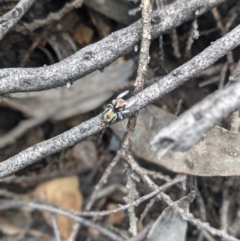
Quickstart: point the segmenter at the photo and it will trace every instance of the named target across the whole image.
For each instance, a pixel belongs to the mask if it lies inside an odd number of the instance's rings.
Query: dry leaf
[[[124,211],[120,211],[120,212],[110,214],[107,219],[107,223],[111,225],[118,225],[122,223],[124,216]],[[107,210],[111,210],[115,209],[119,207],[118,205],[113,203],[109,203],[107,206]]]
[[[91,43],[92,39],[94,33],[92,29],[85,25],[81,23],[82,24],[78,24],[76,28],[74,29],[74,33],[73,37],[77,43],[81,44],[80,45],[84,44],[88,44],[87,45]]]
[[[174,207],[169,206],[164,210],[155,222],[149,232],[147,241],[185,241],[186,237],[187,223],[187,221],[183,220],[179,213],[174,209]],[[189,203],[192,202],[195,197],[195,193],[193,190],[188,196],[184,197],[176,202],[180,208],[181,208],[186,212],[188,213],[189,209]]]
[[[150,142],[155,135],[165,126],[171,122],[176,118],[174,115],[170,114],[155,106],[148,106],[148,107],[140,111],[132,142],[132,150],[135,155],[150,162],[164,167],[174,172],[200,176],[229,176],[240,175],[240,163],[239,159],[240,153],[240,148],[239,144],[240,140],[240,133],[229,131],[218,126],[212,129],[201,142],[194,146],[189,151],[183,152],[177,152],[169,151],[164,157],[159,160],[157,157],[159,151],[153,151],[151,147]],[[125,121],[114,124],[112,128],[118,136],[122,137],[127,122]]]
[[[80,193],[79,186],[79,180],[77,176],[73,176],[71,177],[59,178],[49,181],[45,182],[41,184],[35,189],[34,193],[34,197],[42,200],[46,200],[51,203],[55,205],[59,206],[65,209],[80,211],[82,210],[83,200],[82,194]],[[73,220],[61,215],[57,215],[57,222],[60,234],[63,239],[68,239],[71,232],[72,228],[75,223]],[[49,225],[52,225],[50,213],[44,212],[44,217]]]

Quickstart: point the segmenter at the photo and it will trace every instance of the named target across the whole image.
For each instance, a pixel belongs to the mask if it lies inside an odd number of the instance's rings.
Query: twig
[[[192,25],[189,35],[186,46],[185,51],[185,57],[187,58],[191,58],[191,49],[192,45],[194,42],[194,40],[197,40],[199,36],[198,25],[197,19],[194,19],[192,23]]]
[[[14,176],[14,175],[6,177],[7,178],[1,179],[0,178],[0,183],[10,183],[15,184],[24,183],[24,182],[28,185],[32,185],[32,184],[36,185],[37,183],[53,179],[57,177],[63,177],[75,175],[81,175],[81,174],[89,172],[91,169],[91,167],[82,168],[78,167],[73,170],[64,169],[64,170],[53,171],[49,173],[40,173],[39,175],[35,176]]]
[[[177,109],[176,107],[175,115],[178,116],[180,114],[183,102],[183,100],[184,99],[180,98],[177,104]]]
[[[20,62],[19,67],[24,67],[27,61],[29,60],[30,56],[33,52],[38,46],[40,43],[40,42],[46,34],[47,30],[47,29],[45,30],[38,36],[34,40],[31,45],[29,49],[26,54],[22,57]]]
[[[144,227],[135,237],[128,239],[128,241],[142,241],[146,240],[146,237],[152,225],[152,223],[150,223]]]
[[[32,225],[32,222],[31,218],[28,218],[27,222],[25,226],[21,231],[19,235],[17,235],[17,237],[11,240],[14,241],[19,241],[23,240],[27,233],[29,233],[31,225]]]
[[[155,179],[158,179],[163,180],[167,182],[171,181],[172,179],[167,175],[165,175],[159,172],[160,171],[155,172],[157,171],[153,171],[148,169],[143,168],[143,169],[147,174],[151,176]]]
[[[73,0],[72,2],[68,3],[66,3],[62,9],[57,12],[51,13],[45,18],[43,19],[35,20],[31,23],[25,23],[24,25],[29,31],[33,31],[41,27],[45,26],[50,25],[55,22],[61,20],[62,17],[75,8],[78,8],[82,6],[83,0]]]
[[[133,203],[136,198],[137,196],[138,198],[138,193],[136,189],[136,185],[130,174],[128,174],[127,188],[129,189],[128,194],[128,196],[123,199],[125,199],[127,204]],[[135,213],[134,206],[130,206],[128,209],[129,221],[130,221],[129,232],[134,236],[138,235],[137,234],[137,218]]]
[[[76,239],[76,237],[78,233],[80,226],[80,225],[81,224],[77,223],[73,225],[71,233],[69,237],[68,241],[75,241]]]
[[[201,53],[183,65],[173,71],[158,81],[131,98],[127,102],[135,101],[135,105],[129,108],[132,114],[146,106],[152,102],[158,99],[192,78],[203,70],[210,66],[219,59],[226,54],[226,53],[240,44],[240,25],[234,29],[223,37],[213,43]],[[50,155],[60,151],[75,144],[88,137],[101,131],[108,126],[102,120],[102,114],[97,116],[55,137],[35,145],[6,160],[6,161],[0,163],[0,178],[7,176]],[[236,98],[232,93],[231,94],[231,98]],[[232,107],[232,103],[231,103],[230,110]]]
[[[106,229],[86,219],[79,217],[71,212],[58,208],[49,205],[45,205],[37,203],[32,202],[16,201],[9,202],[11,201],[4,203],[0,203],[0,210],[4,210],[21,206],[27,206],[37,210],[50,212],[50,213],[62,215],[72,219],[86,227],[91,227],[97,230],[101,233],[108,237],[112,240],[120,241],[124,241],[123,240],[113,233]]]
[[[33,5],[36,0],[21,0],[13,9],[5,14],[1,17],[0,18],[0,39],[1,41],[4,37],[18,21],[22,18],[29,8]]]
[[[115,209],[105,211],[93,212],[95,211],[77,212],[73,212],[76,214],[85,217],[89,217],[104,216],[119,212],[120,211],[128,209],[128,208],[133,206],[137,206],[143,202],[157,195],[158,193],[163,191],[174,185],[184,181],[186,178],[184,175],[182,176],[178,176],[172,180],[162,185],[163,186],[156,187],[156,189],[152,192],[143,196],[132,202]]]
[[[231,14],[229,19],[225,25],[225,26],[223,25],[222,20],[222,19],[219,12],[217,8],[215,8],[211,11],[213,15],[217,25],[217,27],[220,31],[221,35],[223,36],[228,32],[230,28],[237,16],[235,12],[234,13],[230,12],[230,14]],[[232,51],[230,51],[227,55],[227,69],[229,68],[231,75],[234,69],[234,59]],[[222,87],[220,82],[219,86]]]
[[[112,231],[118,235],[125,240],[129,240],[129,236],[125,234],[122,230],[112,225],[108,225],[108,227],[107,225],[108,229]]]
[[[95,184],[94,190],[89,199],[86,207],[85,210],[90,211],[93,204],[96,199],[98,192],[105,183],[106,183],[109,176],[112,172],[113,169],[120,159],[120,155],[117,154],[115,158],[112,160],[110,164],[105,171],[101,178],[97,184],[96,186]]]
[[[56,214],[52,213],[51,216],[52,226],[53,228],[56,241],[61,241],[59,230],[56,217]]]
[[[154,147],[167,147],[171,145],[171,149],[181,151],[187,150],[195,144],[199,142],[204,135],[211,129],[222,119],[228,116],[232,112],[238,109],[240,105],[240,81],[230,85],[208,96],[183,114],[175,121],[169,125],[165,127],[157,134],[156,134],[151,143]]]
[[[125,210],[133,206],[137,206],[149,199],[155,196],[160,192],[164,191],[170,187],[178,183],[183,182],[186,178],[186,176],[182,175],[183,176],[178,176],[173,179],[173,180],[166,183],[161,186],[156,186],[156,189],[155,189],[151,192],[139,198],[133,202],[127,204],[115,209],[103,211],[96,212],[92,211],[85,211],[79,212],[67,210],[61,209],[63,208],[58,207],[58,209],[55,207],[58,210],[64,211],[70,213],[70,214],[85,217],[96,217],[105,216]],[[0,203],[0,210],[3,210],[20,206],[25,205],[33,207],[40,205],[40,207],[45,207],[46,205],[41,204],[34,202],[14,201],[10,201],[8,202],[4,202]],[[60,214],[62,213],[57,213]]]
[[[120,57],[132,51],[134,47],[141,39],[141,19],[139,21],[120,31],[115,32],[98,42],[82,49],[73,55],[59,63],[50,66],[35,68],[12,68],[0,69],[0,95],[16,92],[38,91],[62,86],[66,85],[68,81],[73,82],[86,75],[96,70],[102,69]],[[172,4],[165,7],[163,11],[151,13],[151,17],[153,24],[151,30],[151,38],[154,39],[187,21],[201,15],[210,9],[228,0],[183,0],[181,1],[176,1]]]
[[[145,208],[142,213],[139,220],[138,225],[141,226],[143,221],[143,220],[149,211],[155,203],[156,202],[158,198],[156,197],[155,197],[151,199],[145,207]]]
[[[178,34],[177,33],[176,29],[173,29],[170,35],[171,39],[172,47],[174,51],[173,52],[174,56],[178,59],[182,58],[181,57],[179,42]]]
[[[223,67],[220,74],[220,78],[218,86],[219,89],[222,89],[224,87],[224,83],[226,76],[228,68],[228,63],[226,62],[223,66]]]
[[[185,212],[173,201],[171,199],[167,194],[161,192],[158,195],[159,200],[163,200],[165,202],[170,206],[174,207],[175,210],[180,214],[183,219],[189,222],[195,226],[201,229],[203,229],[215,236],[223,237],[229,241],[239,241],[239,240],[229,235],[223,231],[218,230],[212,227],[207,223],[201,221],[194,218],[193,215]],[[139,166],[131,156],[129,156],[127,160],[133,171],[134,171],[140,176],[143,181],[143,182],[147,184],[151,190],[156,190],[157,186],[147,175]],[[192,194],[190,192],[189,197],[190,198],[191,198],[191,194],[195,196],[195,192],[192,192]]]
[[[227,191],[225,188],[223,191],[223,199],[222,204],[220,210],[220,216],[221,230],[225,232],[227,232],[229,225],[229,215],[230,201],[228,196],[227,195]]]
[[[146,75],[148,60],[148,55],[151,35],[150,34],[150,0],[146,0],[148,1],[143,1],[142,8],[143,25],[142,26],[143,30],[142,35],[142,40],[140,52],[140,56],[138,69],[138,73],[136,81],[134,85],[135,89],[134,90],[135,94],[139,93],[143,88],[145,75]],[[137,113],[130,117],[129,119],[123,139],[121,148],[118,152],[116,156],[106,170],[103,175],[101,179],[95,187],[93,192],[87,205],[86,210],[90,210],[96,197],[98,191],[107,180],[113,169],[116,164],[117,164],[121,157],[126,156],[130,147],[132,134],[134,130],[135,124],[136,126]]]
[[[239,132],[240,128],[240,113],[239,108],[238,110],[232,113],[231,118],[231,130],[234,131]],[[232,74],[229,78],[229,82],[231,83],[232,82],[239,81],[240,73],[240,59],[237,64],[235,69]]]
[[[138,94],[143,89],[148,67],[149,57],[149,51],[151,36],[151,4],[150,0],[142,0],[142,39],[140,49],[140,53],[137,73],[137,77],[134,86],[134,95]],[[125,159],[130,149],[132,136],[135,128],[138,114],[138,111],[134,115],[129,118],[126,130],[124,136],[122,146],[120,151],[121,157]],[[133,207],[129,207],[128,211],[130,223],[129,231],[133,236],[137,236],[137,219],[135,215],[134,206]],[[135,184],[128,172],[128,183],[129,191],[127,201],[127,203],[132,203],[137,195]]]

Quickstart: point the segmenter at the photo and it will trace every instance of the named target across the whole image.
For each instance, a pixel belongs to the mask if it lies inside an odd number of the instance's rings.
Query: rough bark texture
[[[132,107],[130,109],[133,113],[148,105],[150,103],[176,88],[199,73],[204,69],[210,66],[228,52],[240,44],[240,26],[237,27],[220,39],[212,43],[211,45],[198,55],[163,78],[154,84],[139,93],[128,101],[136,100],[136,104]],[[89,136],[101,131],[108,126],[103,123],[101,114],[53,138],[35,145],[23,151],[11,158],[1,163],[0,164],[0,179],[11,174],[50,155],[60,151],[65,148],[71,146]]]
[[[30,7],[34,4],[36,0],[21,0],[13,9],[5,14],[1,17],[0,18],[0,40],[4,39],[3,38],[11,29],[24,15]]]
[[[224,118],[228,116],[232,112],[238,109],[240,105],[240,82],[237,82],[223,89],[212,94],[201,101],[182,115],[175,121],[169,125],[163,128],[154,138],[151,143],[153,145],[159,147],[166,147],[173,144],[173,150],[181,151],[185,151],[192,147],[194,144],[198,143],[205,134]]]
[[[120,57],[132,51],[135,45],[140,42],[142,28],[141,19],[135,23],[124,29],[113,33],[109,36],[94,44],[87,46],[68,58],[56,64],[49,66],[37,68],[9,68],[0,70],[0,96],[7,93],[37,91],[44,90],[66,85],[68,81],[73,82],[86,75],[96,70],[101,70]],[[226,1],[227,0],[181,0],[183,1],[178,1],[168,6],[159,12],[155,12],[151,14],[152,21],[151,38],[153,39],[177,27],[187,21],[195,18],[201,15],[210,9]]]

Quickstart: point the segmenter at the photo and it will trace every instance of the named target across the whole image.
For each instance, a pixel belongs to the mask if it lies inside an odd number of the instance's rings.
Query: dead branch
[[[61,241],[59,230],[57,222],[56,214],[53,214],[52,212],[51,216],[52,226],[53,228],[56,241]]]
[[[158,187],[153,191],[152,192],[141,197],[132,202],[122,206],[116,209],[106,211],[94,212],[95,211],[79,212],[75,213],[81,216],[86,217],[104,216],[124,210],[128,209],[128,208],[133,206],[137,206],[143,202],[155,196],[160,192],[164,191],[170,187],[186,180],[186,176],[184,175],[180,175],[182,176],[177,176],[172,180]]]
[[[143,89],[148,67],[149,57],[149,51],[151,36],[151,15],[150,17],[151,9],[151,4],[150,0],[142,0],[142,34],[139,61],[138,65],[137,76],[134,86],[134,93],[135,95],[142,91]],[[136,125],[138,113],[137,111],[134,115],[129,118],[126,130],[125,132],[121,149],[119,153],[121,153],[121,157],[125,158],[131,148],[131,144],[132,136]],[[132,203],[138,194],[136,188],[135,183],[130,174],[130,169],[127,173],[128,177],[128,185],[129,191],[127,199],[127,203]],[[135,214],[134,205],[128,209],[128,213],[130,222],[129,232],[134,236],[138,235],[137,234],[137,219]]]
[[[8,68],[0,70],[0,95],[16,92],[21,92],[38,91],[57,87],[67,85],[67,82],[73,82],[86,75],[96,70],[102,69],[118,58],[132,51],[135,45],[141,41],[141,19],[135,23],[124,29],[111,34],[107,37],[100,41],[84,48],[68,58],[54,65],[36,68]],[[201,15],[210,9],[228,0],[184,0],[182,1],[176,1],[159,12],[155,12],[151,14],[152,23],[151,34],[151,38],[153,39],[175,28],[185,22]]]
[[[164,191],[170,187],[186,180],[186,176],[184,175],[178,175],[172,180],[158,187],[151,192],[137,199],[131,203],[129,203],[118,208],[110,210],[96,212],[94,211],[81,211],[81,212],[65,210],[64,209],[59,207],[62,211],[65,211],[70,213],[73,215],[75,215],[83,217],[96,217],[105,216],[125,210],[133,206],[137,206],[149,199]],[[34,208],[38,205],[45,207],[45,205],[38,203],[34,202],[30,202],[20,201],[14,200],[14,201],[1,203],[0,208],[0,210],[3,210],[20,206],[25,205],[30,206]]]
[[[72,212],[61,209],[59,207],[55,207],[48,205],[41,204],[32,202],[18,201],[11,201],[0,203],[0,210],[4,210],[23,206],[27,206],[36,210],[49,212],[52,214],[57,214],[65,216],[72,219],[86,227],[91,227],[97,230],[104,235],[108,237],[112,240],[121,241],[123,241],[123,239],[119,237],[110,231],[104,228],[99,225],[92,222],[86,219],[79,217],[73,213]]]
[[[134,93],[137,94],[142,90],[144,86],[144,82],[146,78],[147,66],[148,68],[149,49],[151,36],[150,31],[151,25],[150,21],[151,21],[150,17],[151,7],[150,2],[151,1],[147,0],[142,2],[142,16],[143,20],[142,31],[142,39],[140,53],[138,68],[137,72],[137,76],[135,84]],[[117,153],[117,154],[105,171],[102,177],[94,188],[94,192],[90,195],[89,201],[86,207],[86,210],[90,210],[95,200],[97,193],[103,185],[106,182],[114,167],[123,156],[127,156],[128,152],[130,148],[132,136],[136,124],[137,116],[137,111],[134,115],[129,118],[125,133],[123,139],[121,149]]]
[[[11,29],[24,15],[27,11],[34,3],[37,0],[21,0],[13,9],[5,14],[1,17],[0,18],[0,40],[4,39],[3,38]]]
[[[176,120],[169,125],[163,128],[154,138],[151,143],[152,145],[160,147],[166,147],[172,145],[171,149],[179,151],[183,151],[187,150],[195,144],[201,140],[201,138],[221,120],[226,117],[231,113],[239,108],[240,104],[240,81],[231,85],[208,96],[203,100],[198,103],[193,107],[187,111]]]
[[[55,22],[61,20],[62,17],[75,8],[78,8],[82,6],[83,0],[73,0],[72,2],[68,3],[66,3],[62,9],[57,12],[51,13],[45,18],[36,20],[31,23],[25,23],[24,25],[29,31],[33,31],[41,27],[45,26],[50,25]]]
[[[129,101],[135,101],[135,105],[128,109],[133,113],[143,108],[155,100],[156,100],[198,74],[204,69],[210,66],[228,52],[240,44],[240,26],[238,26],[223,37],[213,43],[201,53],[183,65],[173,71],[172,72],[130,99]],[[102,120],[102,114],[97,116],[55,137],[35,145],[6,160],[6,161],[0,163],[0,178],[7,176],[50,155],[58,152],[77,143],[86,138],[101,131],[108,126]]]
[[[163,200],[165,202],[170,206],[174,207],[175,211],[179,212],[179,213],[183,219],[189,222],[195,226],[199,228],[207,231],[213,235],[213,236],[217,236],[222,237],[230,241],[239,241],[239,240],[229,235],[225,232],[224,231],[220,231],[212,227],[207,223],[206,222],[202,222],[194,217],[192,214],[186,212],[185,213],[183,209],[178,206],[177,202],[172,201],[172,199],[166,194],[162,192],[160,192],[157,196],[159,200]],[[148,176],[144,171],[135,161],[132,157],[133,156],[129,156],[127,160],[129,165],[131,166],[131,169],[137,173],[144,183],[148,185],[151,190],[156,190],[157,186]],[[186,198],[193,200],[195,196],[195,191],[192,191]]]

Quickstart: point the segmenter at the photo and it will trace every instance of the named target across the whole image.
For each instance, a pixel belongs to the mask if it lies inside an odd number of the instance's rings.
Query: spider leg
[[[116,100],[120,99],[129,93],[129,90],[126,90],[126,91],[118,95],[116,99],[118,99]]]
[[[105,115],[105,114],[111,109],[107,108],[103,111],[102,116],[103,119]]]
[[[108,104],[107,107],[109,109],[114,109],[114,105],[110,104]]]
[[[113,99],[115,100],[112,100],[112,105],[115,106],[117,101],[118,100]]]
[[[129,108],[135,104],[136,102],[136,100],[133,100],[129,102],[125,107],[125,109]]]
[[[124,110],[121,112],[122,116],[131,112],[131,111],[127,109],[125,110]]]
[[[117,113],[118,117],[119,120],[123,120],[123,116],[122,111]]]

